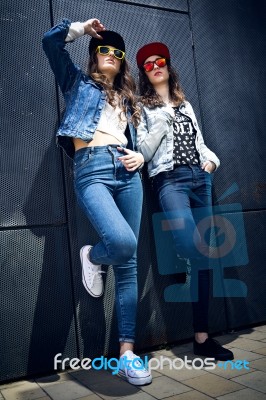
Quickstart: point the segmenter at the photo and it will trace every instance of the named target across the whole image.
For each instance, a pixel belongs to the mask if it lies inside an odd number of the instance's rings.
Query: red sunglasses
[[[154,64],[156,64],[159,68],[163,68],[167,63],[166,58],[157,58],[157,59],[153,61],[149,61],[144,64],[143,67],[146,73],[147,72],[151,72],[154,68]]]

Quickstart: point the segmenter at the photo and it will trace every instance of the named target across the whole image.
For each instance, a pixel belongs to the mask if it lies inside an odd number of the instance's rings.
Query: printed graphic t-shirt
[[[199,155],[196,149],[195,142],[196,135],[196,131],[194,127],[190,118],[179,111],[179,106],[173,107],[175,114],[175,119],[173,124],[174,136],[174,152],[173,150],[174,166],[182,165],[199,164]]]

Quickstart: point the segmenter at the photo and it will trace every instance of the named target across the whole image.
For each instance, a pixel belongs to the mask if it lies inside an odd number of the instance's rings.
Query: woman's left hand
[[[125,151],[123,152],[127,154],[118,158],[118,160],[120,160],[128,172],[129,171],[134,171],[140,167],[144,162],[144,158],[142,154],[140,153],[138,153],[126,148],[122,148],[118,146],[117,149],[120,151]]]
[[[216,164],[214,162],[207,160],[209,161],[205,161],[201,166],[201,168],[205,171],[209,173],[212,173],[216,168]]]

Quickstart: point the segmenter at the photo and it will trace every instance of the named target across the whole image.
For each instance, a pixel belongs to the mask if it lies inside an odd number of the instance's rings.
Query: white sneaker
[[[152,383],[152,377],[150,373],[145,368],[141,359],[130,350],[128,350],[120,357],[119,370],[118,375],[122,378],[126,380],[130,383],[134,385],[146,385]]]
[[[85,288],[90,295],[94,297],[100,297],[103,293],[103,280],[101,274],[105,272],[101,270],[101,265],[97,265],[92,263],[89,259],[89,253],[92,247],[92,246],[87,245],[82,247],[80,251],[80,256],[82,268],[82,281]]]

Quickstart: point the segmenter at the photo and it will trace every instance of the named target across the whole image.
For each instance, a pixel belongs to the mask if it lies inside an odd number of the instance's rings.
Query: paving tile
[[[168,397],[167,400],[210,400],[214,399],[204,394],[194,390],[192,390],[190,391],[179,395],[171,396],[173,397]]]
[[[262,325],[260,326],[259,326],[252,328],[258,331],[266,332],[266,325]]]
[[[197,366],[202,364],[197,363],[195,367],[186,368],[186,365],[182,366],[181,363],[184,358],[187,357],[187,360],[190,362],[189,367],[192,361],[196,359],[201,362],[201,357],[197,356],[192,353],[181,354],[177,357],[178,356],[172,356],[171,353],[165,354],[158,352],[154,352],[152,357],[150,359],[150,365],[152,372],[154,378],[161,375],[165,375],[170,377],[178,381],[191,378],[195,376],[201,375],[205,373],[203,369],[199,370]],[[156,360],[161,361],[158,364]]]
[[[161,371],[162,370],[156,371],[158,370],[153,370],[151,371],[152,377],[152,378],[156,378],[163,375],[163,370]]]
[[[264,346],[254,350],[252,351],[258,354],[265,355],[266,357],[266,347],[264,344]]]
[[[239,376],[255,371],[255,369],[250,367],[251,363],[246,366],[250,368],[249,369],[245,368],[239,369],[233,367],[235,366],[228,363],[220,363],[218,362],[214,370],[208,370],[208,372],[222,377],[226,379],[231,379],[235,377]],[[221,364],[221,366],[218,365]]]
[[[57,384],[61,384],[60,383],[73,380],[73,377],[69,374],[67,372],[63,372],[65,373],[55,374],[48,376],[37,378],[36,377],[35,381],[40,387],[45,388],[45,387]]]
[[[112,375],[109,371],[101,370],[100,371],[94,370],[92,370],[86,371],[82,369],[78,371],[69,372],[70,376],[79,382],[88,387],[92,386],[91,385],[103,382],[107,380],[109,381],[111,379],[116,379],[116,376]]]
[[[172,350],[173,349],[163,349],[159,350],[153,351],[147,354],[149,358],[149,359],[156,356],[157,355],[163,355],[167,357],[167,356],[170,357],[174,356],[174,354]]]
[[[52,399],[48,396],[43,396],[45,397],[40,397],[39,399],[39,396],[37,400],[50,400]],[[1,400],[1,396],[0,398]],[[4,399],[4,398],[3,397],[3,399]]]
[[[102,398],[95,394],[92,394],[90,395],[76,399],[77,400],[102,400]]]
[[[250,361],[250,362],[256,359],[263,358],[263,355],[255,353],[255,351],[253,352],[233,347],[229,350],[233,351],[234,355],[234,360],[243,360]]]
[[[254,329],[254,331],[247,333],[241,333],[239,337],[254,340],[261,340],[266,339],[266,331],[260,332],[262,331],[255,331]]]
[[[47,386],[46,385],[45,390],[50,397],[54,400],[73,400],[93,394],[93,392],[88,389],[89,388],[83,386],[83,385],[76,381],[66,381],[64,382],[52,385]]]
[[[134,395],[140,392],[140,387],[134,386],[123,380],[117,376],[112,376],[99,383],[95,383],[89,387],[91,390],[103,399],[113,400],[119,398],[131,395]],[[160,379],[159,377],[155,379]]]
[[[182,360],[186,359],[190,362],[194,360],[196,358],[201,358],[198,356],[194,355],[194,353],[189,352],[178,354],[180,355],[172,355],[168,354],[168,355],[160,353],[155,352],[153,357],[150,358],[149,361],[151,368],[154,368],[154,371],[158,371],[158,372],[162,373],[163,369],[172,365],[176,365],[178,369]],[[156,360],[160,361],[160,363],[159,364]]]
[[[238,348],[249,351],[255,350],[257,348],[261,347],[261,343],[257,341],[249,339],[239,337],[231,342],[231,345],[236,348]]]
[[[35,380],[33,379],[30,379],[26,380],[20,380],[12,382],[6,383],[2,383],[0,386],[0,391],[2,391],[2,390],[7,388],[9,389],[15,387],[16,387],[27,384],[28,383],[35,383]]]
[[[266,395],[260,392],[250,389],[247,388],[239,391],[222,396],[217,397],[217,400],[251,400],[249,399],[256,400],[266,400]]]
[[[171,359],[176,358],[176,355],[174,354],[170,351],[165,351],[164,353],[160,351],[156,352],[153,352],[149,354],[148,359],[150,363],[152,359],[158,359],[156,360],[165,359]]]
[[[196,355],[191,351],[187,351],[186,353],[182,353],[174,356],[172,357],[168,357],[168,358],[173,360],[176,359],[180,359],[185,360],[185,358],[190,361],[193,361],[195,359],[199,359],[204,360],[204,357],[203,357]],[[167,362],[164,364],[169,365],[169,361],[167,364]],[[163,355],[161,355],[161,357],[166,357]]]
[[[262,358],[257,360],[256,360],[252,362],[252,367],[258,370],[266,372],[266,358]]]
[[[51,397],[47,396],[42,397],[38,398],[38,400],[51,400]],[[1,399],[1,398],[0,397],[0,399]],[[3,397],[3,399],[4,399],[4,398]]]
[[[152,396],[153,396],[157,399],[161,399],[172,396],[177,394],[184,393],[191,390],[191,389],[181,383],[180,383],[175,380],[171,379],[166,376],[162,376],[157,378],[153,380],[152,384],[147,386],[142,386],[141,389]]]
[[[215,375],[213,374],[206,374],[206,375],[183,381],[184,384],[193,388],[212,397],[216,397],[242,389],[244,387],[239,384]]]
[[[204,369],[199,369],[191,368],[193,369],[188,369],[184,367],[182,369],[178,370],[174,369],[173,367],[171,370],[169,366],[165,366],[161,372],[163,375],[168,376],[168,377],[178,381],[182,381],[188,379],[195,378],[193,377],[201,376],[207,373]]]
[[[253,389],[261,392],[266,393],[266,373],[261,371],[257,371],[253,372],[249,373],[251,374],[246,374],[246,375],[234,378],[231,380],[233,381],[246,386]]]
[[[46,394],[38,385],[38,384],[32,381],[21,381],[14,385],[10,384],[9,387],[6,384],[4,389],[1,388],[1,393],[5,400],[30,400],[39,399],[46,396]]]
[[[140,392],[132,395],[129,395],[125,397],[119,397],[119,399],[124,400],[154,400],[155,398],[149,394],[144,392],[141,390]]]

